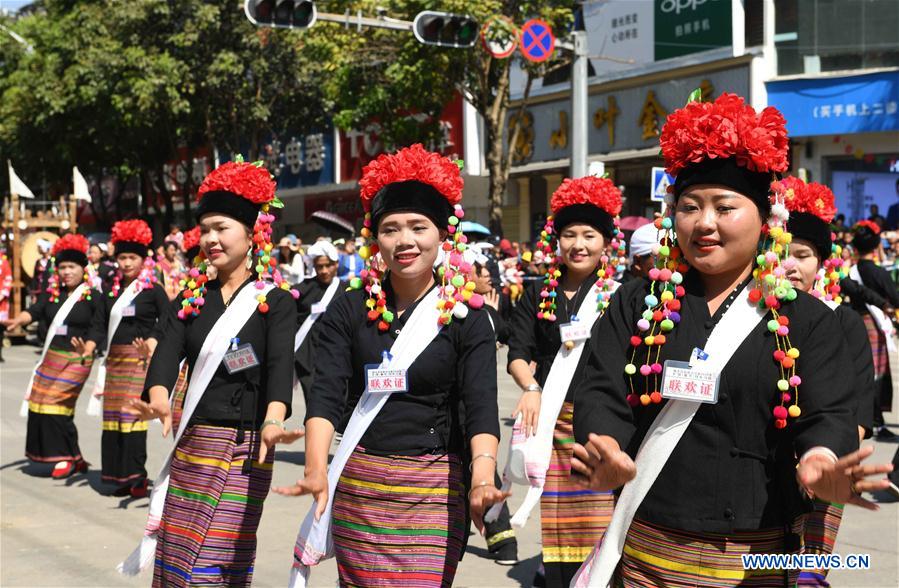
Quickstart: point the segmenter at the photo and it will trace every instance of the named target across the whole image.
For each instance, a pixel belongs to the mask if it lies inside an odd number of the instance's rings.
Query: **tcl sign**
[[[372,121],[361,130],[340,131],[340,181],[344,182],[361,179],[362,168],[369,162],[385,151],[385,147],[379,137],[381,128],[378,122]],[[447,156],[459,156],[463,151],[463,105],[461,97],[457,95],[446,107],[439,118],[441,132],[436,144],[427,146]],[[409,114],[410,118],[424,118],[419,114]]]

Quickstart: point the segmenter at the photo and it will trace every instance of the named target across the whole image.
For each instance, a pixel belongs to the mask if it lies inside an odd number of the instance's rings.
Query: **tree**
[[[255,28],[244,17],[241,0],[130,0],[124,3],[105,0],[43,0],[32,13],[4,24],[14,28],[35,46],[32,54],[4,35],[0,39],[0,153],[13,158],[26,180],[45,179],[57,192],[68,191],[72,164],[88,176],[117,178],[109,199],[95,193],[92,211],[102,227],[126,214],[138,214],[136,203],[128,208],[121,198],[126,184],[161,194],[165,229],[174,221],[174,198],[164,179],[164,165],[185,148],[189,154],[202,147],[220,149],[225,156],[245,150],[255,159],[265,134],[290,127],[303,132],[322,126],[332,112],[323,91],[332,44],[326,39],[307,40],[302,34],[288,31],[266,31]],[[180,190],[185,195],[196,192],[190,172]],[[157,206],[144,198],[143,213]]]
[[[506,146],[515,144],[521,125],[508,126],[510,115],[510,74],[513,60],[520,58],[494,59],[478,42],[473,49],[454,49],[421,45],[408,33],[365,28],[360,34],[348,35],[339,25],[318,22],[306,35],[332,37],[337,30],[345,32],[337,42],[343,43],[342,58],[337,64],[334,82],[329,88],[336,106],[335,124],[341,128],[358,127],[373,119],[380,120],[382,139],[385,143],[401,146],[420,140],[433,139],[438,131],[437,118],[454,92],[461,92],[483,118],[485,126],[485,156],[489,177],[490,229],[497,234],[502,234],[502,204],[512,163],[513,151]],[[529,18],[538,17],[548,22],[560,37],[571,25],[576,5],[574,1],[484,0],[452,0],[443,2],[356,0],[328,3],[328,11],[356,13],[357,8],[370,15],[377,6],[385,6],[391,17],[410,20],[421,10],[436,10],[470,15],[483,24],[493,16],[506,16],[519,26]],[[523,111],[532,81],[568,63],[570,58],[558,54],[551,60],[538,66],[524,61],[523,66],[528,75]],[[429,116],[423,120],[396,115],[411,112],[419,112]]]

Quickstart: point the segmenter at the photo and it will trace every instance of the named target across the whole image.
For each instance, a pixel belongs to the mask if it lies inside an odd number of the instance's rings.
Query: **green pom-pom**
[[[463,287],[465,284],[465,279],[464,277],[460,275],[455,275],[451,281],[452,285],[458,288]]]
[[[350,287],[357,290],[362,288],[362,281],[360,278],[356,277],[351,279],[350,283]]]
[[[385,309],[382,314],[382,320],[387,323],[391,323],[392,322],[394,318],[394,314],[390,311]]]

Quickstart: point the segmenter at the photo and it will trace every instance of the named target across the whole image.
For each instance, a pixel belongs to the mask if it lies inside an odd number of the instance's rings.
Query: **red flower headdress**
[[[184,231],[182,246],[185,253],[189,252],[192,249],[199,246],[200,234],[200,226],[196,226],[185,232]],[[189,262],[193,262],[193,260],[188,260]]]
[[[75,251],[82,254],[86,255],[90,245],[88,239],[82,235],[74,233],[70,233],[63,236],[56,240],[51,248],[50,273],[47,290],[53,302],[58,302],[60,293],[59,282],[59,278],[56,268],[56,256],[61,252],[67,250]],[[83,292],[81,300],[91,300],[91,295],[89,287]],[[89,276],[86,265],[85,268],[84,279],[87,280]]]
[[[552,321],[556,320],[555,311],[557,307],[557,289],[561,275],[556,256],[557,240],[554,230],[554,216],[566,207],[579,204],[588,204],[598,207],[613,219],[613,237],[609,243],[609,249],[617,256],[609,269],[610,257],[605,251],[600,259],[601,265],[597,272],[597,280],[596,285],[600,287],[597,304],[601,313],[607,307],[614,283],[615,271],[623,269],[625,249],[624,234],[618,229],[618,219],[622,206],[621,192],[610,179],[593,176],[586,176],[578,179],[566,178],[552,196],[550,206],[552,214],[548,218],[540,237],[538,248],[549,263],[538,305],[537,319]]]
[[[111,242],[114,244],[121,242],[129,242],[138,243],[145,246],[149,246],[152,241],[152,231],[146,222],[140,219],[132,220],[118,221],[113,225],[111,233]]]
[[[724,93],[713,102],[692,102],[669,115],[661,133],[660,143],[668,174],[675,175],[686,166],[708,159],[724,159],[733,157],[739,165],[756,172],[784,172],[788,166],[788,140],[783,116],[775,107],[768,107],[758,113],[739,96],[728,93]]]
[[[197,202],[201,201],[205,194],[220,191],[238,195],[253,204],[260,205],[254,227],[252,256],[248,266],[253,268],[257,275],[255,286],[258,290],[263,290],[266,281],[273,281],[275,286],[289,292],[296,299],[300,294],[286,282],[277,268],[277,260],[271,254],[273,247],[271,240],[272,227],[275,217],[271,212],[271,208],[283,208],[283,203],[275,195],[276,184],[271,175],[264,167],[262,162],[246,163],[238,156],[235,161],[226,162],[208,174],[198,189]],[[183,320],[192,316],[198,316],[201,308],[205,303],[208,264],[202,249],[188,273],[181,282],[182,294],[182,307],[178,312],[178,317]],[[256,297],[259,312],[266,314],[269,308],[266,295],[260,292]],[[195,227],[189,234],[195,231],[196,246],[199,242],[199,227]],[[184,244],[185,250],[189,249],[186,234]]]
[[[881,229],[879,225],[873,221],[866,219],[858,221],[854,226],[853,229],[860,227],[865,227],[872,231],[876,235],[880,235]]]
[[[155,265],[152,255],[148,255],[146,250],[152,242],[152,231],[146,222],[141,219],[117,221],[112,227],[110,240],[114,246],[118,244],[136,244],[143,247],[143,267],[137,279],[137,286],[138,292],[149,287],[158,282],[155,270]],[[109,298],[115,298],[119,294],[121,287],[122,272],[118,269],[114,275],[112,287],[109,292]],[[120,253],[117,247],[116,254]]]
[[[807,183],[795,176],[789,176],[771,184],[773,192],[783,192],[785,205],[790,212],[803,212],[815,215],[826,223],[830,223],[833,219],[837,212],[834,195],[830,188],[820,183]]]
[[[51,255],[56,256],[61,250],[73,250],[81,253],[86,254],[90,245],[88,239],[82,235],[74,233],[65,235],[55,241],[51,250]]]
[[[386,331],[395,316],[386,306],[386,296],[380,284],[383,276],[378,261],[378,245],[373,242],[372,205],[375,196],[385,187],[391,184],[415,180],[433,187],[454,208],[447,225],[448,238],[443,244],[444,262],[438,269],[441,285],[438,307],[441,311],[438,321],[443,325],[449,324],[453,317],[463,318],[467,315],[468,307],[479,308],[483,305],[483,296],[474,293],[475,283],[467,278],[471,271],[471,264],[464,260],[462,254],[467,249],[467,239],[459,226],[464,213],[461,203],[464,182],[460,174],[461,164],[434,152],[429,152],[419,143],[391,154],[383,154],[365,166],[360,183],[360,196],[365,214],[361,235],[367,243],[358,250],[366,265],[358,277],[351,280],[351,289],[365,289],[369,296],[366,302],[368,320],[377,321],[379,330]]]

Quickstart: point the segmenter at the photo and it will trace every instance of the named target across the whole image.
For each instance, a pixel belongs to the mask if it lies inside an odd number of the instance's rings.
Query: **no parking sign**
[[[551,57],[553,53],[555,45],[555,38],[549,25],[544,21],[540,19],[531,19],[525,23],[521,29],[519,47],[523,56],[530,61],[537,63],[545,61]]]

